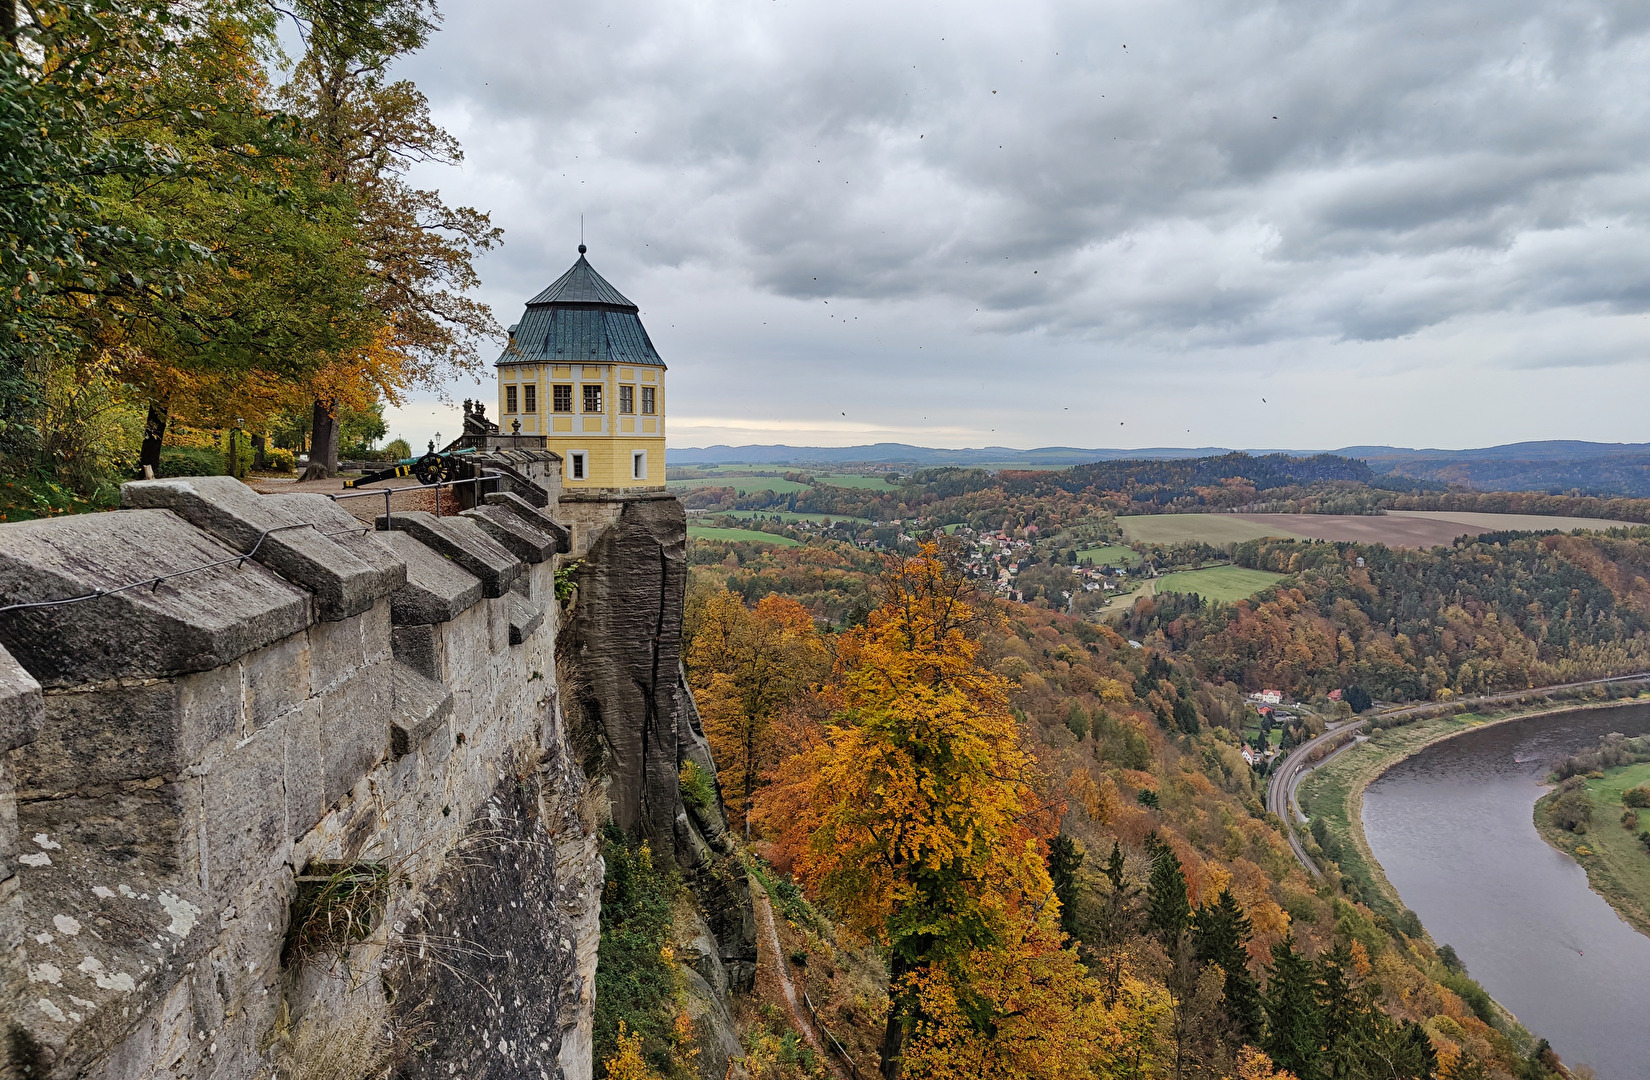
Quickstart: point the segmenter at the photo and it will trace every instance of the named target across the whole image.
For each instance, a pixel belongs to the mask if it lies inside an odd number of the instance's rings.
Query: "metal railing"
[[[120,593],[144,586],[150,586],[151,591],[157,591],[161,583],[185,575],[233,563],[239,569],[255,556],[265,539],[273,533],[300,528],[316,528],[320,535],[327,536],[370,531],[370,526],[321,532],[314,524],[305,522],[280,526],[262,531],[250,549],[245,553],[152,577],[145,578],[108,589],[100,589],[76,596],[61,599],[8,605],[0,608],[0,614],[20,610],[47,608],[72,604]]]
[[[846,1065],[853,1080],[864,1080],[857,1065],[840,1042],[823,1023],[804,986],[801,993],[804,1004],[816,1029],[822,1034],[831,1050]]]
[[[442,481],[432,484],[419,484],[396,488],[384,488],[379,490],[367,491],[355,490],[326,496],[336,502],[354,498],[371,497],[383,495],[385,503],[385,519],[387,528],[392,514],[391,499],[394,494],[431,490],[435,491],[436,517],[441,516],[441,505],[440,492],[442,488],[451,487],[455,488],[465,484],[478,484],[487,480],[508,479],[500,472],[485,472],[475,477],[450,481]]]

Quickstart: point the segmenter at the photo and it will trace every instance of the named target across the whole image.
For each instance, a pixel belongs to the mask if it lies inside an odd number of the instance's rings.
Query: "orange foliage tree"
[[[1032,759],[1019,740],[1004,680],[982,667],[977,633],[991,618],[970,602],[969,585],[927,544],[918,556],[893,562],[882,582],[883,600],[863,627],[843,635],[828,692],[838,709],[823,740],[786,761],[757,798],[757,817],[779,837],[776,846],[811,893],[825,900],[853,930],[879,942],[890,961],[891,1004],[881,1055],[886,1077],[1048,1077],[1072,1075],[1100,1065],[1127,1037],[1059,932],[1058,909],[1037,832],[1054,824],[1035,791]]]
[[[689,682],[719,769],[723,798],[729,812],[744,819],[746,839],[751,835],[751,799],[765,770],[773,764],[776,748],[773,736],[777,715],[816,689],[830,671],[831,657],[807,609],[795,601],[771,594],[749,610],[737,594],[724,590],[709,597],[696,609],[687,660]]]

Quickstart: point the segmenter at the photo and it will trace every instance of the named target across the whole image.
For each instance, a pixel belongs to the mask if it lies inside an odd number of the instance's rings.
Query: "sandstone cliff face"
[[[555,524],[533,505],[497,500],[466,518],[397,515],[376,533],[320,496],[258,497],[232,479],[199,478],[127,485],[126,511],[0,527],[0,605],[25,604],[102,593],[84,602],[0,612],[0,1076],[13,1077],[354,1077],[360,1075],[587,1078],[601,868],[595,837],[599,808],[567,740],[556,683]]]
[[[715,778],[715,766],[682,672],[682,623],[687,575],[685,514],[678,500],[662,492],[609,497],[600,508],[606,522],[589,527],[590,542],[578,580],[578,598],[562,649],[581,681],[570,693],[568,709],[599,741],[600,770],[607,782],[613,822],[628,833],[648,840],[656,853],[672,852],[694,891],[716,946],[687,961],[725,1004],[727,992],[748,990],[754,982],[756,957],[755,919],[745,874],[732,857],[733,845],[720,805],[699,809],[684,804],[678,776],[689,760]]]

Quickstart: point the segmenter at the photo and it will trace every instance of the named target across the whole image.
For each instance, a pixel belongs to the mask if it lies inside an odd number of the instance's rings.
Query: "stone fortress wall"
[[[567,641],[553,574],[574,537],[560,521],[555,455],[528,451],[493,455],[501,489],[458,517],[399,512],[371,527],[322,495],[258,495],[229,477],[128,483],[121,511],[0,526],[0,1077],[349,1078],[394,1066],[396,1076],[583,1080],[591,1075],[591,1024],[602,869],[596,835],[612,801],[618,825],[670,845],[689,874],[730,852],[720,813],[684,810],[674,777],[688,756],[710,762],[678,672],[685,533],[680,504],[651,497],[575,512],[584,561]],[[720,874],[703,957],[688,959],[720,992],[743,983],[755,950],[748,901]],[[580,694],[565,710],[558,684],[558,651]]]

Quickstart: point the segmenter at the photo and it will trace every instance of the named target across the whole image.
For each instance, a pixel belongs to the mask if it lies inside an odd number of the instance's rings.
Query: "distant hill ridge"
[[[1553,492],[1650,497],[1650,443],[1601,443],[1572,440],[1545,440],[1461,450],[1404,448],[1374,445],[1344,447],[1327,453],[1366,462],[1375,476],[1394,475],[1485,490]],[[1061,446],[1021,449],[998,446],[960,449],[931,448],[899,443],[881,443],[846,447],[804,447],[775,444],[672,449],[669,454],[672,465],[694,464],[923,466],[960,465],[1011,468],[1072,466],[1112,461],[1211,458],[1235,453],[1313,457],[1323,451],[1277,449],[1236,451],[1221,447],[1074,448]]]

